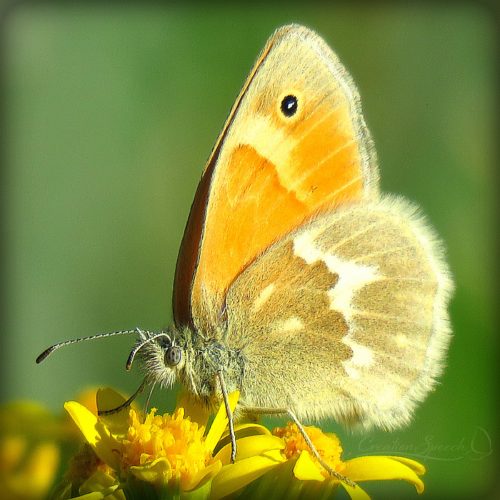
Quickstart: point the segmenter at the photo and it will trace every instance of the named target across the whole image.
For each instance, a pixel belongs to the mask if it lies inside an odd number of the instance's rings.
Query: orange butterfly
[[[376,156],[361,111],[358,91],[337,57],[318,35],[306,28],[292,24],[278,29],[267,43],[235,103],[206,166],[193,203],[178,258],[173,298],[175,326],[163,333],[143,332],[129,358],[129,367],[138,351],[145,367],[145,384],[168,386],[179,379],[194,399],[212,408],[229,391],[240,390],[239,413],[288,413],[300,426],[300,420],[333,417],[340,422],[392,429],[410,421],[414,408],[434,386],[442,365],[450,334],[446,309],[453,286],[438,239],[414,207],[402,198],[379,195]],[[42,359],[63,343],[48,349],[38,360]],[[227,405],[231,430],[233,418]]]
[[[361,112],[358,92],[344,67],[323,40],[305,27],[293,25],[281,28],[270,38],[236,101],[206,167],[193,204],[178,259],[174,291],[174,317],[178,331],[186,327],[242,357],[234,376],[226,375],[228,388],[241,390],[240,407],[292,409],[299,418],[334,417],[339,420],[392,428],[409,421],[414,405],[430,390],[439,371],[449,335],[446,307],[452,286],[438,241],[414,207],[402,199],[379,195],[376,156]]]

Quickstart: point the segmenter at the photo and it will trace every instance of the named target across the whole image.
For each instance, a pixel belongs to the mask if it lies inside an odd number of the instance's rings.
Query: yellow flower
[[[292,499],[317,497],[328,498],[335,496],[340,485],[355,500],[369,499],[368,494],[357,484],[362,481],[401,479],[413,484],[420,494],[424,487],[420,477],[426,470],[417,462],[403,457],[369,456],[343,460],[341,443],[336,435],[324,433],[316,427],[306,427],[306,431],[321,457],[330,467],[348,479],[343,482],[329,475],[314,457],[298,428],[292,423],[271,432],[260,424],[245,424],[236,426],[237,454],[235,463],[230,463],[231,443],[226,431],[227,419],[224,404],[219,410],[207,434],[204,425],[193,421],[186,414],[185,407],[178,407],[172,415],[157,415],[155,408],[142,420],[134,409],[107,416],[98,417],[78,402],[69,402],[64,406],[85,437],[87,445],[73,460],[65,481],[57,491],[58,498],[71,498],[85,495],[88,500],[123,500],[129,497],[204,499],[218,500],[227,496],[241,496],[247,498],[281,498]],[[125,400],[112,390],[99,391],[97,406],[102,409],[114,408]],[[232,409],[237,405],[238,393],[229,395]],[[204,421],[204,416],[200,414],[197,421]]]
[[[76,461],[85,465],[75,467],[75,459],[64,484],[59,488],[60,498],[66,498],[93,493],[93,498],[122,498],[129,491],[137,496],[149,494],[160,496],[164,494],[188,498],[197,496],[204,499],[210,489],[210,481],[222,466],[222,460],[211,455],[227,425],[227,419],[224,406],[218,412],[206,437],[205,428],[185,417],[183,408],[177,408],[172,415],[156,415],[157,409],[152,409],[142,421],[135,409],[125,410],[111,415],[98,417],[78,402],[67,402],[65,408],[84,436],[94,456],[93,461],[86,450]],[[116,407],[125,400],[111,389],[98,392],[97,405],[100,409]],[[230,394],[230,403],[233,409],[236,405],[238,393]]]
[[[408,482],[414,485],[418,493],[423,493],[424,485],[419,476],[425,473],[425,468],[417,462],[406,458],[393,456],[373,456],[359,457],[344,461],[340,458],[343,451],[338,437],[333,434],[326,434],[316,427],[305,427],[307,433],[322,458],[334,470],[356,484],[354,486],[330,476],[311,454],[308,446],[295,424],[289,422],[286,427],[273,430],[274,437],[280,440],[280,446],[272,450],[264,451],[254,448],[253,455],[241,457],[239,450],[236,463],[224,466],[213,481],[211,498],[215,500],[237,492],[246,498],[312,498],[316,497],[329,498],[334,495],[340,483],[352,499],[359,500],[370,499],[368,495],[357,483],[362,481],[400,479]],[[253,436],[249,438],[254,440],[259,436]]]

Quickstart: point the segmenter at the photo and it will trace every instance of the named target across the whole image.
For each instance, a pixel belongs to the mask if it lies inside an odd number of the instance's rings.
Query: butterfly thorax
[[[217,372],[222,371],[228,391],[237,390],[241,385],[244,359],[240,350],[227,346],[219,336],[208,336],[188,327],[180,328],[172,328],[168,333],[169,337],[159,337],[144,346],[141,352],[142,365],[149,383],[159,384],[164,387],[171,387],[175,381],[179,381],[192,395],[201,400],[204,404],[209,405],[219,399],[220,389],[217,380]],[[178,350],[180,354],[178,363],[172,366],[172,362],[168,357],[168,351],[173,345]]]

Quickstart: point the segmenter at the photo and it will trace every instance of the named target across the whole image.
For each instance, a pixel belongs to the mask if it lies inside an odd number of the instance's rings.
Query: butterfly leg
[[[232,450],[231,451],[231,462],[234,463],[235,462],[237,445],[236,444],[236,439],[234,429],[234,417],[232,411],[230,407],[228,395],[227,390],[222,372],[218,371],[217,374],[219,381],[226,411],[226,413],[228,420],[228,424]]]
[[[245,413],[267,415],[288,415],[293,421],[299,430],[312,453],[321,465],[330,475],[354,488],[356,485],[353,481],[331,468],[323,459],[312,442],[306,431],[292,410],[288,409],[254,408],[245,408]]]
[[[144,409],[143,411],[145,415],[148,413],[149,408],[152,395],[156,385],[156,382],[154,382],[151,386],[146,401],[144,405]]]

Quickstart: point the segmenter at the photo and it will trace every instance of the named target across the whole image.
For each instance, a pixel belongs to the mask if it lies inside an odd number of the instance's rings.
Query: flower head
[[[324,433],[316,427],[305,427],[308,436],[324,462],[346,479],[345,481],[329,475],[316,459],[297,426],[291,423],[272,432],[260,425],[248,423],[236,426],[237,454],[235,463],[231,463],[231,443],[226,432],[227,420],[224,404],[219,410],[208,432],[203,424],[191,421],[183,407],[179,407],[171,414],[159,415],[154,408],[143,419],[135,409],[99,417],[77,402],[69,402],[64,406],[85,437],[87,445],[73,460],[65,481],[58,490],[60,499],[93,493],[92,499],[98,500],[102,498],[122,500],[127,497],[169,497],[216,500],[230,495],[244,493],[247,497],[308,498],[313,496],[332,497],[341,485],[353,499],[368,499],[368,495],[357,483],[370,480],[402,479],[414,485],[419,494],[424,490],[420,476],[426,471],[420,463],[403,457],[371,456],[343,459],[341,442],[336,435]],[[110,389],[99,392],[97,406],[101,409],[116,407],[125,400]],[[237,405],[238,393],[229,396],[232,409]]]
[[[318,473],[324,476],[324,478],[329,478],[329,473],[320,465],[316,459],[311,460],[303,458],[310,455],[310,449],[303,436],[296,424],[290,422],[284,427],[278,427],[273,430],[273,434],[283,439],[285,446],[283,453],[287,459],[300,458],[299,464],[296,468],[295,475],[300,479],[302,473],[305,479],[311,479],[311,474],[320,480]],[[342,449],[339,438],[334,434],[326,434],[316,427],[309,426],[305,428],[308,435],[322,459],[336,472],[343,474],[345,467],[345,463],[341,461]],[[314,466],[314,472],[310,472],[301,469],[307,464],[312,463]]]
[[[156,415],[156,409],[151,410],[142,423],[138,415],[134,410],[130,410],[130,423],[126,437],[122,442],[122,469],[129,470],[137,477],[146,480],[151,480],[160,488],[164,482],[171,486],[179,485],[182,490],[191,490],[200,482],[202,478],[220,467],[216,462],[212,463],[212,451],[208,445],[204,436],[205,428],[184,417],[184,408],[177,408],[172,415]],[[161,475],[151,471],[162,471]]]
[[[339,438],[334,434],[328,434],[315,427],[305,427],[305,431],[321,457],[331,468],[348,480],[340,481],[328,473],[313,456],[310,449],[301,433],[295,424],[289,423],[284,427],[276,428],[270,437],[276,439],[273,448],[268,440],[268,450],[263,446],[260,450],[255,446],[252,455],[245,456],[237,455],[236,463],[223,466],[220,472],[213,480],[212,499],[218,499],[245,488],[245,495],[251,497],[257,493],[263,497],[282,498],[312,498],[316,496],[327,498],[334,496],[337,488],[341,485],[353,499],[360,500],[369,499],[368,494],[356,483],[372,480],[381,480],[402,479],[414,485],[418,493],[423,493],[424,485],[419,476],[425,473],[425,468],[417,462],[406,458],[393,456],[373,456],[359,457],[343,461],[342,456],[343,452]],[[260,436],[250,436],[250,440],[255,441]]]
[[[72,467],[66,475],[66,480],[59,490],[73,497],[100,490],[100,499],[112,494],[117,498],[128,490],[139,496],[152,489],[159,495],[165,494],[186,496],[188,492],[204,487],[222,467],[222,461],[213,457],[213,451],[227,424],[226,411],[219,411],[207,435],[204,427],[186,417],[183,407],[177,408],[172,415],[158,415],[156,409],[152,409],[143,420],[135,409],[123,410],[115,414],[98,417],[78,402],[67,402],[65,408],[82,433],[88,445],[77,457],[77,463],[84,464],[80,467]],[[125,400],[115,392],[109,389],[98,392],[97,405],[99,409],[116,407]],[[238,393],[229,396],[232,407],[236,405]]]

